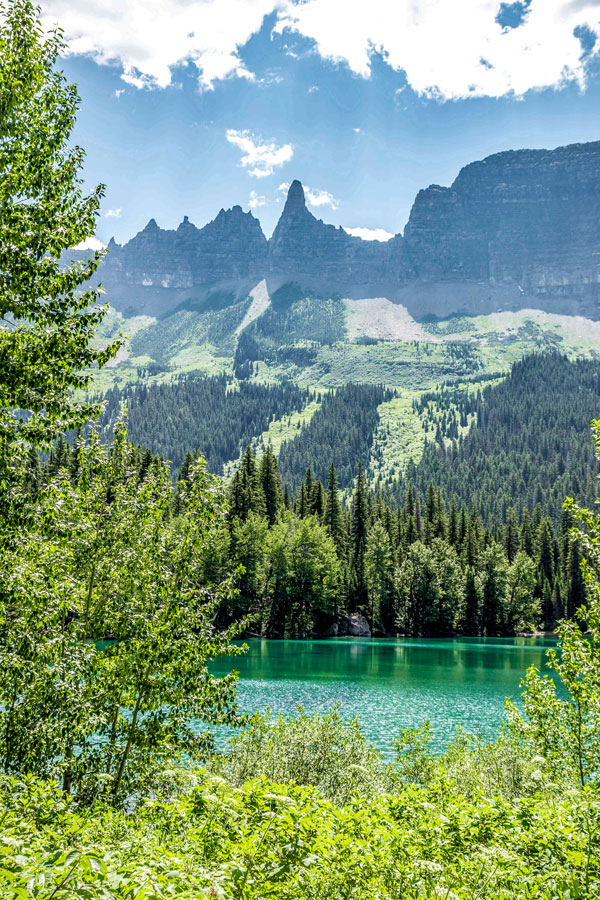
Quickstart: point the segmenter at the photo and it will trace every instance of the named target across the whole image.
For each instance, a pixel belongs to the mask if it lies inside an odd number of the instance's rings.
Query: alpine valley
[[[487,421],[482,408],[493,409],[501,390],[505,415],[527,395],[534,397],[527,414],[538,415],[544,391],[551,406],[555,378],[564,382],[560,400],[578,416],[572,427],[589,446],[588,425],[598,406],[596,360],[600,360],[600,141],[545,150],[515,150],[496,154],[462,168],[451,187],[430,186],[417,194],[405,230],[386,242],[365,241],[316,218],[307,207],[302,183],[293,181],[277,226],[268,241],[254,215],[234,206],[200,229],[185,216],[176,231],[162,230],[154,220],[122,247],[112,240],[96,277],[104,287],[111,311],[102,324],[103,341],[122,332],[128,339],[112,364],[97,375],[94,390],[105,398],[104,426],[114,420],[123,402],[127,405],[131,438],[181,465],[187,451],[199,447],[216,473],[230,475],[248,443],[257,451],[270,444],[278,456],[283,478],[295,490],[309,465],[324,480],[330,462],[335,462],[342,490],[351,487],[361,457],[372,487],[394,493],[402,486],[409,465],[412,484],[432,453],[458,452]],[[540,379],[531,368],[514,369],[507,389],[504,379],[516,362],[533,352],[552,354],[554,368]],[[514,502],[535,501],[519,483],[514,489]],[[588,403],[581,402],[584,379],[596,378]],[[447,476],[446,490],[460,495],[460,485]]]

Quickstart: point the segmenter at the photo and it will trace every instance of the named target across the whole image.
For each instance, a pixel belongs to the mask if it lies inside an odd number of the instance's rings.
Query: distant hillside
[[[169,382],[110,390],[101,424],[106,427],[126,404],[131,439],[180,465],[187,451],[200,450],[215,473],[221,474],[230,462],[237,460],[246,445],[252,444],[259,453],[270,442],[278,454],[283,481],[295,492],[308,469],[325,483],[331,461],[336,465],[340,489],[351,490],[361,459],[370,483],[391,499],[402,501],[409,486],[424,500],[430,481],[441,489],[448,502],[452,496],[469,507],[475,504],[487,524],[505,521],[508,508],[539,507],[556,519],[565,496],[570,495],[592,504],[598,490],[597,469],[589,429],[590,420],[600,417],[600,361],[570,361],[560,353],[534,354],[514,364],[507,377],[485,384],[490,377],[419,393],[406,405],[406,395],[375,384],[348,384],[334,391],[313,393],[289,382],[269,385],[217,377],[183,376]],[[397,438],[390,431],[390,411],[399,419]]]
[[[225,463],[237,459],[243,449],[259,434],[267,428],[272,419],[281,417],[303,408],[308,401],[308,393],[289,383],[270,386],[242,383],[236,389],[225,377],[199,378],[182,376],[174,381],[163,384],[139,385],[121,391],[115,388],[108,392],[100,424],[105,429],[114,422],[124,404],[127,408],[127,418],[129,434],[132,441],[170,460],[176,468],[180,466],[187,452],[199,451],[206,459],[209,467],[215,474],[221,474]]]
[[[424,499],[429,481],[439,486],[448,499],[453,496],[468,505],[476,504],[482,517],[489,523],[505,521],[508,506],[534,508],[538,503],[546,514],[556,518],[565,496],[573,496],[586,503],[593,504],[598,494],[598,470],[589,427],[592,419],[600,418],[600,363],[587,361],[571,361],[559,354],[533,354],[516,363],[506,379],[477,393],[449,389],[424,395],[417,405],[426,416],[430,410],[430,434],[433,440],[426,444],[421,460],[415,465],[409,465],[404,476],[393,485],[393,492],[400,498],[410,485]],[[457,432],[462,419],[470,413],[476,414],[476,422],[463,439]]]

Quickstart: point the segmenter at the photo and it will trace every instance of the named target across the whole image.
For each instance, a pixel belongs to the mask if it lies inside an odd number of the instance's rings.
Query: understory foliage
[[[61,897],[112,900],[139,898],[195,900],[264,900],[267,896],[284,900],[373,900],[412,900],[456,898],[463,900],[593,900],[600,890],[600,804],[595,790],[558,792],[538,783],[536,793],[513,799],[476,792],[471,797],[457,792],[439,763],[429,784],[400,787],[396,792],[355,797],[341,807],[313,787],[253,778],[241,787],[203,771],[191,777],[185,794],[174,800],[152,797],[133,815],[104,808],[74,809],[53,786],[30,780],[18,783],[6,778],[0,786],[2,863],[0,885],[5,900]]]

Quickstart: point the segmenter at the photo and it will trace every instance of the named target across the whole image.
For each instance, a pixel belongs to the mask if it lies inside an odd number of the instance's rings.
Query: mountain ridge
[[[121,246],[111,240],[108,255],[98,271],[110,302],[118,309],[159,315],[190,299],[200,300],[217,287],[228,289],[237,301],[264,277],[271,292],[286,281],[295,280],[310,289],[356,298],[381,295],[406,306],[416,318],[465,312],[473,314],[530,307],[600,319],[600,142],[568,145],[551,150],[508,150],[465,165],[449,187],[431,185],[417,193],[405,229],[387,242],[366,241],[315,217],[307,208],[301,182],[292,181],[281,217],[268,242],[257,217],[238,206],[221,210],[213,220],[199,229],[186,216],[176,230],[162,230],[152,218],[141,232]]]

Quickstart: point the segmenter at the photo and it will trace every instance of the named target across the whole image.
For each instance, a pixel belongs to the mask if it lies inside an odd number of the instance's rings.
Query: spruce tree
[[[340,555],[343,545],[343,523],[342,511],[339,496],[336,469],[332,461],[329,471],[325,513],[325,523],[328,528]]]
[[[364,606],[367,600],[367,589],[365,575],[365,559],[366,541],[368,528],[367,495],[366,484],[362,462],[359,461],[357,477],[352,509],[352,559],[357,605]]]
[[[280,478],[278,468],[277,459],[269,444],[263,454],[259,466],[259,479],[264,497],[265,513],[269,524],[273,525],[276,520],[282,502]]]

